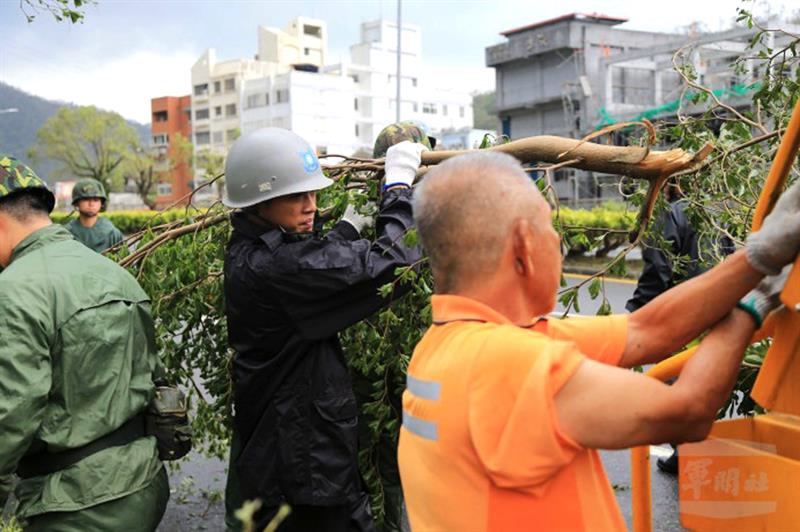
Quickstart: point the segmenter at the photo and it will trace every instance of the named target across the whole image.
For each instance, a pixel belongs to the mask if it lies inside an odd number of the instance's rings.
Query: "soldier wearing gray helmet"
[[[318,160],[308,143],[290,131],[266,127],[236,140],[226,160],[225,205],[242,209],[232,216],[233,231],[225,255],[225,289],[229,342],[235,352],[234,365],[235,435],[231,458],[243,499],[260,499],[263,508],[257,516],[259,530],[273,517],[281,503],[288,503],[293,510],[279,530],[372,530],[368,498],[360,483],[357,465],[357,406],[337,333],[384,307],[407,290],[399,284],[391,298],[382,298],[377,288],[394,280],[396,267],[409,265],[420,259],[420,250],[404,246],[402,236],[412,225],[411,188],[424,146],[406,141],[390,148],[386,155],[386,180],[376,224],[376,241],[360,238],[360,232],[374,221],[349,207],[343,219],[323,236],[316,213],[316,192],[333,184],[323,173]]]

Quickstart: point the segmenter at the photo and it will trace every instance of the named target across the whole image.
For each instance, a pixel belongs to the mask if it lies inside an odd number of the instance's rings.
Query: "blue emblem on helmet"
[[[301,151],[299,154],[303,162],[304,170],[308,173],[314,172],[319,169],[319,162],[316,156],[311,149],[305,151]]]

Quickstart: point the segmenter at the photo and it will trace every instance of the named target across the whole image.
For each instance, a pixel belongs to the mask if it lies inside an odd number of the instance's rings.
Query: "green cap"
[[[0,199],[19,192],[26,191],[34,192],[42,195],[48,207],[50,213],[53,209],[55,204],[55,200],[54,196],[47,186],[44,181],[40,179],[32,169],[12,156],[4,154],[0,154]]]
[[[429,149],[433,149],[436,144],[436,139],[427,135],[424,126],[411,120],[387,125],[379,134],[375,142],[373,152],[373,157],[377,158],[384,157],[389,147],[393,145],[406,140],[417,143],[421,143]]]
[[[72,190],[72,205],[75,205],[76,202],[81,199],[97,198],[101,199],[102,205],[102,209],[105,210],[107,199],[106,191],[103,186],[98,180],[91,178],[85,178],[78,181],[74,186]]]

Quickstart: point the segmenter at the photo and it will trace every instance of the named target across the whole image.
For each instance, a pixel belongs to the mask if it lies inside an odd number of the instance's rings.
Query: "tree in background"
[[[498,120],[495,111],[495,91],[473,94],[473,127],[479,129],[496,130]]]
[[[171,172],[182,164],[191,165],[193,146],[191,142],[178,132],[171,140],[170,147],[168,151],[155,147],[143,148],[138,142],[131,147],[132,156],[124,162],[123,173],[126,183],[133,183],[137,193],[148,208],[156,209],[157,184],[171,181]]]
[[[224,168],[225,156],[210,149],[205,149],[197,153],[195,160],[196,180],[197,184],[200,184],[197,178],[198,174],[202,174],[204,180],[209,180],[218,176],[224,172]],[[224,181],[220,179],[216,181],[218,195],[221,199]]]
[[[54,116],[50,117],[38,131],[36,144],[29,150],[28,157],[35,161],[50,159],[58,164],[55,174],[59,176],[71,176],[77,178],[93,178],[101,182],[108,191],[121,185],[124,162],[136,157],[135,148],[141,144],[136,130],[117,113],[100,110],[93,106],[61,108]]]

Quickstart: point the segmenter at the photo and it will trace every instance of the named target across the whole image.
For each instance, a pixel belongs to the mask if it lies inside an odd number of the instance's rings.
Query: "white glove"
[[[341,220],[348,222],[356,229],[359,234],[366,228],[374,226],[374,217],[369,215],[364,215],[358,212],[352,203],[347,205],[345,212]],[[366,206],[370,211],[374,211],[374,204],[368,202]]]
[[[771,311],[781,306],[780,295],[783,289],[793,265],[789,264],[777,275],[765,277],[762,281],[741,300],[738,306],[752,314],[752,310],[756,312],[761,320],[756,319],[757,325],[760,326]]]
[[[421,162],[421,152],[427,149],[424,145],[407,141],[403,141],[388,148],[385,159],[385,181],[384,188],[399,185],[411,186],[415,178]]]
[[[771,213],[766,217],[760,230],[749,235],[746,242],[746,250],[748,261],[755,269],[767,275],[776,275],[785,265],[794,261],[800,248],[800,180],[782,194]]]

